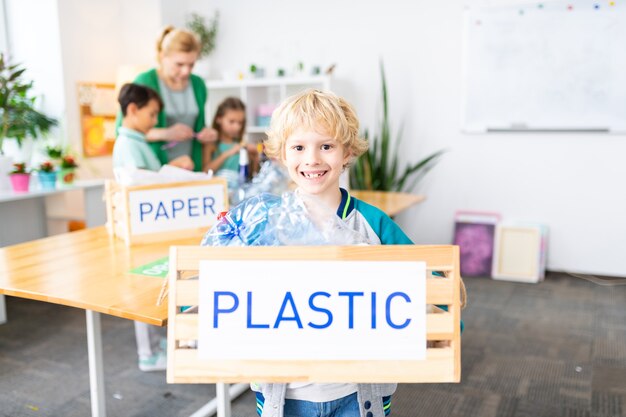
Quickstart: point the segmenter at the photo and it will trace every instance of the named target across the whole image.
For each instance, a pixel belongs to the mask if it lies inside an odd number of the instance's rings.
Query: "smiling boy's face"
[[[339,179],[342,172],[349,159],[349,154],[341,143],[335,139],[325,134],[309,130],[298,130],[288,137],[284,144],[283,161],[291,178],[303,193],[317,196],[330,207],[337,208],[341,201],[341,194],[339,190]]]

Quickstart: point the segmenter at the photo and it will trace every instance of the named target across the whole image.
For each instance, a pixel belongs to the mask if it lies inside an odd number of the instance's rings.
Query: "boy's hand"
[[[194,168],[194,164],[191,158],[187,155],[183,155],[174,159],[167,164],[192,171]]]
[[[194,137],[194,132],[192,128],[182,123],[177,123],[167,128],[167,140],[174,141],[178,141],[180,142],[184,141],[189,140]]]
[[[206,127],[196,134],[196,136],[197,140],[202,143],[211,143],[217,141],[218,137],[218,132],[214,129]]]

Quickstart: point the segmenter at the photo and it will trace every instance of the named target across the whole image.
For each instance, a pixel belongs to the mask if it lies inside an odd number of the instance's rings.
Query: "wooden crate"
[[[193,181],[134,186],[123,186],[111,180],[105,182],[105,194],[107,214],[107,228],[110,234],[124,240],[127,245],[188,238],[189,237],[200,236],[210,228],[215,222],[219,213],[228,210],[228,193],[226,181],[222,178],[215,178],[208,180]],[[160,229],[156,227],[152,231],[138,230],[132,225],[136,225],[137,209],[132,205],[136,195],[143,195],[147,192],[154,192],[149,194],[168,196],[163,198],[171,199],[173,195],[183,199],[194,189],[196,193],[199,187],[211,187],[212,192],[221,201],[217,202],[210,214],[194,221],[192,227],[188,224],[169,224],[166,229]]]
[[[383,246],[260,247],[205,247],[171,246],[170,251],[168,353],[167,378],[168,383],[263,382],[407,382],[459,382],[461,369],[460,311],[461,307],[461,282],[459,272],[459,246],[439,246],[387,245]],[[426,338],[428,342],[425,360],[415,361],[291,361],[227,360],[215,361],[199,359],[195,348],[185,341],[198,340],[198,314],[180,312],[180,307],[197,305],[199,287],[198,272],[200,260],[304,260],[395,261],[399,260],[424,261],[427,269],[426,304],[448,305],[448,312],[435,308],[426,314]],[[445,277],[432,277],[432,271],[442,271]]]

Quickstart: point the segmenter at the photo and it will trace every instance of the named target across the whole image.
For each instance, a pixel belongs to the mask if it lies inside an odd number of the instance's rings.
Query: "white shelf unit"
[[[308,88],[315,88],[323,90],[330,90],[330,76],[325,75],[305,77],[283,77],[246,79],[229,81],[221,80],[206,80],[208,91],[208,99],[205,111],[207,127],[211,125],[214,115],[219,104],[227,97],[237,97],[245,103],[247,124],[246,129],[248,142],[257,142],[263,140],[268,126],[261,126],[257,124],[257,108],[261,105],[268,105],[276,106],[286,98]]]

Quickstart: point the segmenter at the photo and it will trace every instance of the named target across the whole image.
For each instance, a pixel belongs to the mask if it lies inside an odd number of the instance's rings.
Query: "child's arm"
[[[241,147],[241,144],[235,144],[232,148],[225,152],[221,154],[216,158],[210,161],[207,165],[207,169],[211,169],[215,172],[221,167],[228,158],[238,153]]]
[[[248,152],[249,158],[249,164],[250,172],[252,173],[256,173],[258,172],[260,168],[259,163],[259,153],[256,145],[250,143],[245,145]]]
[[[202,161],[203,172],[207,172],[210,168],[209,167],[210,161],[211,163],[212,156],[216,149],[216,147],[214,143],[204,143],[202,146]]]

